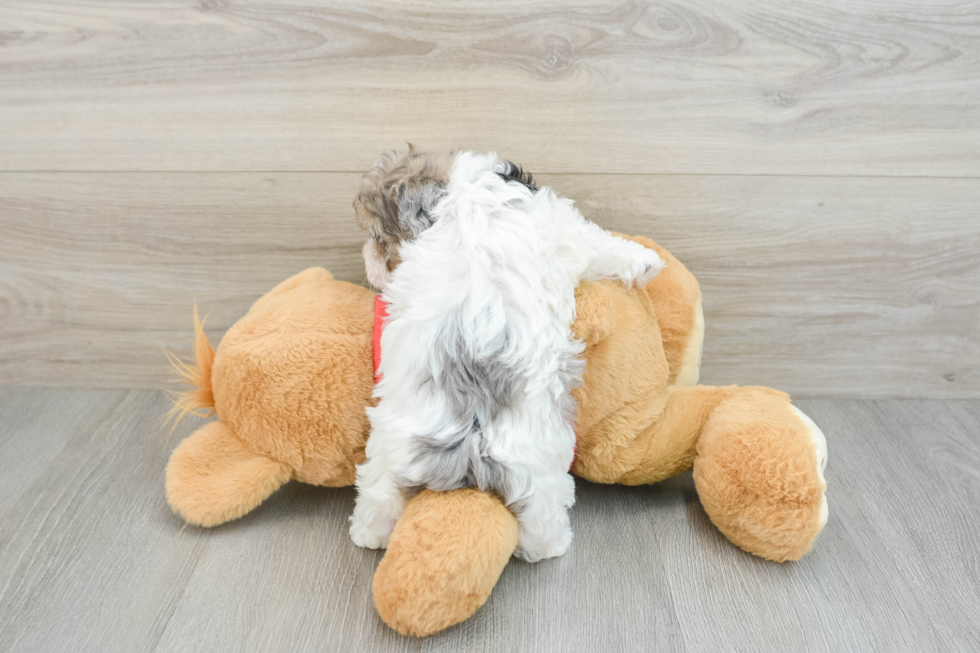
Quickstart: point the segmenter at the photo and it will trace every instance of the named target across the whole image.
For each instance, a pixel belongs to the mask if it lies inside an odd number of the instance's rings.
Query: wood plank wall
[[[577,201],[585,214],[608,228],[648,235],[672,250],[701,280],[705,297],[704,383],[767,383],[804,396],[980,397],[980,3],[943,1],[925,4],[856,0],[828,2],[491,2],[240,2],[9,0],[0,5],[0,386],[158,387],[168,375],[160,344],[187,355],[191,304],[210,310],[209,331],[215,339],[262,293],[303,266],[323,265],[347,281],[364,281],[350,202],[357,180],[379,151],[409,140],[426,147],[494,148]]]

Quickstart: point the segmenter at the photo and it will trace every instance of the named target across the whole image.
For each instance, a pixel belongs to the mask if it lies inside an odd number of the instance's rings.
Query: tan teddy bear
[[[763,387],[697,386],[703,330],[700,291],[694,276],[668,252],[648,239],[636,236],[635,240],[656,250],[668,265],[646,288],[626,290],[616,282],[583,282],[576,293],[577,318],[572,331],[586,343],[587,367],[581,387],[577,389],[577,450],[573,473],[594,483],[651,484],[692,468],[698,495],[711,520],[736,546],[773,561],[796,560],[809,550],[828,517],[825,490],[826,441],[818,427],[780,392]],[[185,439],[173,453],[165,475],[168,499],[174,510],[193,525],[214,526],[247,514],[289,479],[325,486],[352,486],[370,429],[364,408],[372,403],[375,338],[375,294],[362,287],[334,280],[328,271],[313,267],[285,281],[264,296],[227,332],[215,354],[196,319],[196,366],[183,366],[184,376],[196,387],[180,397],[177,412],[212,410],[219,416]],[[424,491],[410,500],[373,579],[375,603],[384,621],[400,632],[420,636],[435,633],[472,615],[486,600],[517,544],[517,521],[496,496],[468,489],[442,493]]]

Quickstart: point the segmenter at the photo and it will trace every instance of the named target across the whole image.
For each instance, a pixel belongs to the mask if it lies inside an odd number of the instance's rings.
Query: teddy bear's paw
[[[828,459],[828,449],[825,435],[812,419],[791,403],[790,408],[805,426],[809,435],[816,453],[816,472],[822,485],[826,488],[825,471]],[[820,528],[826,525],[828,518],[829,510],[825,491],[821,496],[821,502],[818,520]]]

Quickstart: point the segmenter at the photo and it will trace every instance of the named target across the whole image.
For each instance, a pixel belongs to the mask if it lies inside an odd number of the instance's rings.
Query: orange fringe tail
[[[173,392],[174,405],[167,414],[167,422],[172,421],[171,433],[186,415],[191,414],[201,417],[209,417],[215,414],[214,400],[211,385],[211,372],[215,353],[204,332],[203,323],[200,319],[195,305],[193,313],[195,335],[194,339],[195,365],[186,364],[170,351],[164,350],[178,378],[174,382],[182,382],[194,387],[183,392]]]

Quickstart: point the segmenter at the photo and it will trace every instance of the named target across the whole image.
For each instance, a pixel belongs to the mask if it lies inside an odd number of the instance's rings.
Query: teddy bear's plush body
[[[647,287],[627,290],[615,282],[582,283],[576,293],[577,318],[572,331],[586,343],[586,370],[582,385],[575,390],[577,447],[573,473],[592,482],[637,485],[657,482],[693,467],[695,484],[707,515],[732,542],[749,552],[774,561],[795,560],[808,551],[828,517],[823,472],[827,445],[818,427],[790,403],[788,395],[765,387],[696,386],[703,333],[699,288],[693,276],[663,248],[640,236],[635,240],[655,250],[668,265]],[[370,430],[364,408],[372,404],[374,296],[368,289],[334,280],[327,271],[313,267],[284,282],[256,302],[248,313],[227,332],[215,354],[197,323],[197,365],[184,370],[196,387],[183,396],[183,409],[214,409],[219,416],[183,441],[171,456],[166,478],[168,500],[175,511],[192,524],[214,526],[246,514],[289,479],[325,486],[351,486]],[[374,601],[384,621],[403,634],[428,635],[467,618],[485,602],[517,544],[517,521],[496,497],[471,489],[439,493],[424,491],[412,498],[397,525],[374,579]]]

